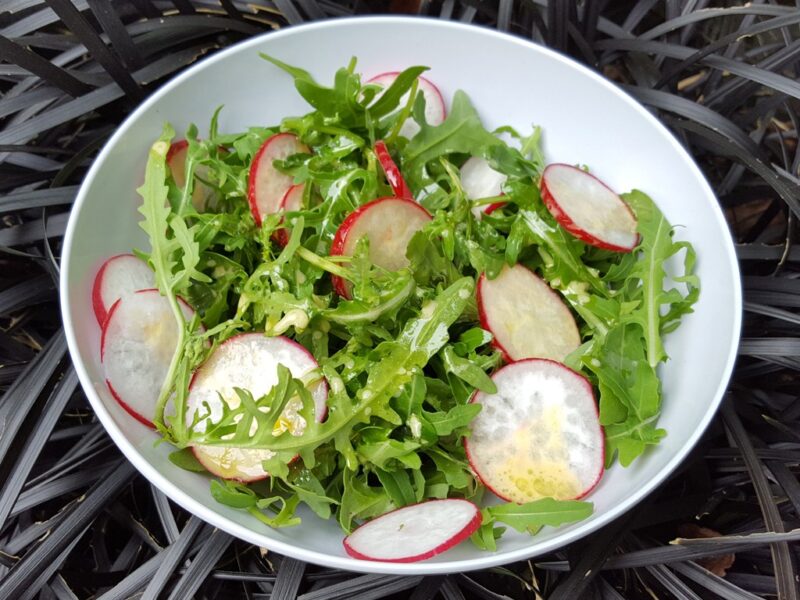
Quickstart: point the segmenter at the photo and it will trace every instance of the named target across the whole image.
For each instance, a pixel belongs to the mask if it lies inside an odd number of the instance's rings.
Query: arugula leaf
[[[199,462],[190,448],[183,448],[172,452],[168,456],[169,460],[178,467],[191,472],[206,472],[205,467]]]
[[[210,489],[212,497],[219,503],[235,508],[248,508],[257,506],[259,499],[255,492],[248,487],[242,484],[233,481],[212,479],[210,483]]]
[[[499,522],[505,523],[520,532],[526,532],[535,535],[545,526],[557,526],[582,520],[590,516],[593,511],[593,504],[588,502],[565,500],[556,500],[552,498],[542,498],[542,499],[522,504],[508,503],[486,507],[481,511],[482,523],[478,530],[471,536],[471,540],[478,548],[491,551],[496,551],[496,540],[502,536],[506,528],[494,526]]]
[[[456,405],[446,413],[442,412],[424,412],[426,418],[432,425],[437,435],[442,436],[450,435],[456,430],[468,426],[481,410],[481,405],[474,403]]]
[[[446,346],[441,353],[443,365],[446,371],[453,374],[472,386],[484,392],[492,394],[496,393],[497,389],[495,384],[482,368],[478,366],[471,360],[458,356],[452,346]]]
[[[409,480],[406,470],[390,471],[385,471],[379,468],[374,471],[382,485],[395,506],[400,507],[415,503],[419,500],[412,484]],[[411,473],[419,473],[419,470],[415,469]]]
[[[465,93],[459,89],[453,96],[451,109],[444,122],[436,126],[432,126],[422,123],[420,132],[416,134],[402,152],[402,166],[409,171],[410,183],[419,188],[424,180],[423,170],[427,162],[449,154],[457,153],[481,156],[489,146],[502,145],[501,141],[485,129],[476,110]]]
[[[494,522],[502,522],[521,532],[527,531],[534,534],[543,526],[557,526],[567,523],[579,521],[591,516],[593,509],[593,504],[588,502],[569,500],[556,500],[552,498],[544,498],[523,504],[509,503],[489,507],[485,510]]]

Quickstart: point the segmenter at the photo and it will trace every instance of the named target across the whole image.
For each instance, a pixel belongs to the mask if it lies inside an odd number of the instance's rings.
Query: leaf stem
[[[307,262],[325,271],[352,282],[353,277],[348,271],[335,263],[318,255],[302,246],[299,246],[296,251],[297,255]]]

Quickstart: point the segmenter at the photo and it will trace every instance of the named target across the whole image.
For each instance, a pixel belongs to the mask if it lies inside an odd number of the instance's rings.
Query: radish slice
[[[122,254],[110,258],[103,263],[95,278],[92,293],[92,301],[94,313],[99,324],[103,327],[110,309],[118,299],[142,289],[153,288],[155,284],[155,278],[153,272],[145,262],[132,254]]]
[[[185,140],[179,140],[172,144],[167,154],[166,161],[175,184],[180,188],[184,188],[186,184],[186,178],[185,165],[188,149],[188,142]],[[192,196],[192,204],[199,213],[204,210],[214,191],[197,179],[194,184]],[[207,169],[205,165],[198,165],[195,169],[195,173],[201,177],[207,173]]]
[[[638,245],[637,221],[632,211],[622,199],[596,177],[578,168],[564,164],[552,164],[544,169],[541,181],[541,194],[545,205],[560,225],[575,237],[593,246],[619,252],[630,252]]]
[[[460,175],[462,187],[468,199],[475,201],[480,199],[502,195],[502,188],[508,176],[493,169],[486,160],[480,157],[471,157],[461,166]],[[490,214],[505,203],[491,203],[493,204],[473,206],[472,211],[476,218],[480,217],[481,213]]]
[[[369,257],[372,263],[390,271],[396,271],[407,266],[409,262],[405,255],[408,244],[415,233],[423,228],[433,218],[420,204],[406,198],[385,197],[374,200],[360,207],[344,220],[335,234],[331,249],[331,255],[353,256],[358,240],[365,236],[369,239]],[[349,297],[349,283],[335,276],[332,280],[335,291],[345,298]]]
[[[257,226],[261,225],[263,217],[278,211],[282,199],[287,191],[293,184],[293,177],[277,170],[273,164],[274,160],[283,160],[294,154],[310,152],[309,148],[299,140],[296,135],[289,133],[279,133],[268,138],[257,152],[250,167],[248,186],[248,198],[252,214]]]
[[[479,527],[482,521],[481,513],[476,505],[464,499],[442,499],[428,501],[400,508],[375,518],[361,526],[344,539],[344,548],[349,555],[357,559],[403,563],[421,561],[442,553],[466,539]]]
[[[604,458],[604,438],[591,385],[584,377],[559,363],[541,359],[528,359],[505,366],[491,376],[498,390],[493,394],[477,391],[471,401],[483,406],[471,424],[471,434],[464,442],[470,464],[484,485],[504,500],[523,503],[546,497],[558,499],[573,499],[585,496],[596,486],[603,472]]]
[[[375,150],[377,158],[383,168],[386,178],[396,197],[413,199],[413,194],[404,179],[400,170],[392,158],[384,141],[380,140],[375,143]]]
[[[107,384],[113,396],[127,412],[142,423],[151,427],[157,401],[172,358],[177,345],[178,327],[168,300],[155,289],[146,289],[122,297],[111,307],[102,333],[101,344],[101,356]],[[193,309],[180,298],[179,303],[184,316],[189,321],[194,315]]]
[[[197,410],[202,417],[209,408],[211,421],[216,423],[222,416],[222,397],[228,405],[235,408],[240,403],[233,387],[249,390],[256,400],[270,391],[278,382],[277,368],[280,363],[288,368],[294,378],[300,378],[319,366],[314,358],[304,347],[285,337],[268,337],[260,333],[249,333],[232,337],[219,346],[209,358],[196,372],[192,380],[187,401],[187,420],[190,424]],[[262,468],[262,462],[275,454],[269,450],[245,449],[203,445],[194,445],[193,451],[198,460],[212,473],[223,478],[249,482],[267,478],[269,473]],[[277,423],[276,434],[288,430],[294,435],[301,435],[307,423],[297,412],[302,408],[301,400],[290,400]],[[326,415],[327,385],[320,380],[309,389],[315,402],[315,412],[318,423],[322,421]],[[203,428],[206,423],[201,421],[197,426]]]
[[[581,344],[580,334],[572,314],[556,292],[526,267],[518,264],[513,267],[505,267],[494,280],[489,280],[484,273],[479,279],[477,287],[477,296],[480,321],[483,327],[493,334],[493,345],[502,352],[508,362],[529,358],[545,358],[561,361]]]
[[[303,200],[304,184],[298,184],[290,187],[286,192],[280,204],[279,209],[280,212],[293,212],[302,210],[303,206]],[[284,226],[274,232],[274,237],[275,241],[282,246],[287,246],[291,232],[291,230]],[[285,224],[285,217],[280,221]]]
[[[428,124],[434,126],[439,125],[446,119],[446,106],[442,95],[438,88],[430,81],[420,76],[418,80],[418,91],[423,93],[425,100],[425,119]],[[374,77],[367,82],[387,88],[392,84],[400,73],[396,72],[387,72]],[[419,126],[412,118],[408,118],[401,127],[399,134],[409,139],[413,138],[420,130]],[[404,106],[408,99],[408,93],[400,99],[400,106]]]

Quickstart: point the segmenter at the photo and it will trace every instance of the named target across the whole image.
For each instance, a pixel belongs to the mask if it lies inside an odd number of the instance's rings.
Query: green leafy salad
[[[657,426],[662,400],[657,368],[667,358],[662,341],[699,298],[692,245],[673,239],[673,229],[650,197],[638,190],[618,196],[583,166],[545,163],[541,130],[486,129],[465,91],[455,91],[448,106],[420,66],[366,80],[356,70],[355,59],[335,73],[331,88],[318,82],[307,72],[262,54],[291,78],[311,112],[233,134],[219,131],[219,107],[204,137],[191,125],[180,140],[169,124],[150,149],[141,196],[141,225],[149,237],[150,249],[110,259],[95,280],[95,310],[103,328],[102,358],[112,393],[129,413],[153,427],[176,449],[169,458],[181,468],[212,473],[210,492],[219,503],[245,510],[270,527],[298,525],[301,504],[323,519],[335,518],[347,535],[346,551],[360,558],[404,561],[424,559],[468,537],[480,548],[493,550],[507,526],[526,533],[587,518],[593,511],[586,497],[614,461],[626,467],[667,434]],[[383,555],[370,536],[368,524],[395,518],[400,537],[428,516],[456,529],[431,533],[437,548],[399,541],[400,555]]]

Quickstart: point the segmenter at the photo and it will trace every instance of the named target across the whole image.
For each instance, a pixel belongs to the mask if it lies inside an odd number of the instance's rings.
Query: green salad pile
[[[464,498],[480,503],[486,491],[469,466],[463,442],[481,405],[468,403],[475,390],[495,391],[490,374],[504,363],[489,332],[480,327],[475,298],[476,279],[483,273],[492,280],[505,265],[524,264],[560,293],[580,325],[581,344],[564,362],[589,379],[598,393],[600,422],[605,432],[607,467],[617,460],[625,467],[667,434],[657,426],[662,400],[657,367],[667,359],[662,340],[690,310],[699,293],[691,244],[673,240],[673,228],[652,200],[639,190],[622,195],[638,219],[639,245],[630,253],[613,252],[587,245],[561,228],[541,201],[539,182],[545,165],[539,127],[523,134],[510,127],[487,131],[465,91],[454,92],[446,119],[435,127],[425,122],[425,97],[417,90],[423,67],[406,68],[388,88],[363,82],[354,60],[336,73],[331,87],[317,83],[308,72],[264,55],[288,74],[312,111],[235,134],[218,130],[219,107],[202,139],[194,125],[186,130],[185,185],[178,185],[167,165],[168,150],[177,139],[169,124],[149,152],[140,211],[151,249],[137,253],[148,261],[180,327],[178,345],[160,396],[154,422],[163,439],[176,447],[170,458],[183,469],[204,470],[190,450],[195,444],[274,451],[263,466],[271,477],[251,484],[212,478],[211,493],[218,502],[245,510],[272,527],[299,524],[298,508],[302,503],[324,520],[335,516],[344,531],[392,509],[433,498]],[[200,412],[187,419],[187,400],[192,374],[222,342],[243,331],[288,336],[312,353],[320,367],[299,381],[280,367],[278,385],[261,398],[237,388],[238,406],[222,403],[222,418],[199,426]],[[384,140],[415,198],[433,217],[412,239],[405,252],[409,267],[389,272],[369,261],[369,239],[361,238],[352,256],[331,256],[331,244],[342,221],[362,204],[393,194],[373,149],[377,140]],[[309,150],[275,162],[276,169],[305,184],[301,210],[266,215],[257,227],[248,200],[248,171],[260,146],[276,132],[293,132]],[[483,523],[471,539],[482,548],[493,549],[505,526],[530,533],[587,517],[593,510],[590,502],[543,498],[524,504],[496,504],[482,509]],[[480,199],[478,204],[505,203],[490,214],[476,214],[459,178],[459,167],[470,157],[481,157],[506,178],[502,197]],[[275,427],[288,401],[300,397],[305,427],[301,435]],[[327,417],[318,423],[308,386],[324,379],[328,387]],[[332,288],[332,276],[348,282],[350,298],[343,298]],[[401,135],[401,126],[411,117],[420,129],[410,140]],[[178,303],[179,296],[198,312],[187,322]],[[198,185],[205,189],[202,207],[193,202]],[[285,245],[276,242],[276,231],[285,231]]]

